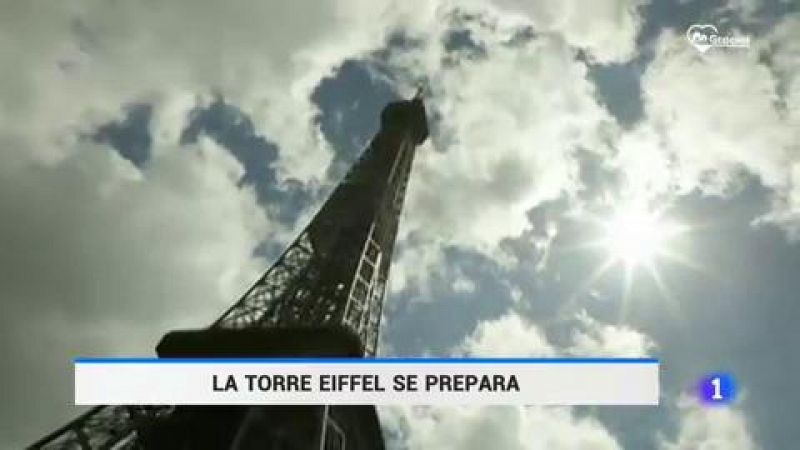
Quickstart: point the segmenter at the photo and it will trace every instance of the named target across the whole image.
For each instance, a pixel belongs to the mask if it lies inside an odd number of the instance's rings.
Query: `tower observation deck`
[[[419,91],[412,99],[390,103],[382,110],[379,131],[309,224],[244,295],[206,329],[167,332],[155,349],[160,357],[345,357],[370,357],[377,354],[381,319],[393,249],[415,150],[428,136],[425,108]],[[30,446],[45,449],[176,449],[213,448],[228,449],[335,450],[382,449],[384,444],[375,408],[369,405],[328,406],[324,405],[294,406],[98,406]]]

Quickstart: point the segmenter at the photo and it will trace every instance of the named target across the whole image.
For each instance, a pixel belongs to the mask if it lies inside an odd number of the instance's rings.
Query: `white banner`
[[[218,405],[223,404],[255,405],[260,404],[399,404],[590,405],[657,405],[659,398],[659,362],[654,359],[555,359],[491,358],[462,359],[404,358],[207,359],[107,358],[76,358],[75,363],[75,403],[79,405],[122,404]]]

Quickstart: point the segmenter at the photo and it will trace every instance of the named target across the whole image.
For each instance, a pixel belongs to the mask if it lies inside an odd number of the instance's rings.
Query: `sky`
[[[431,137],[417,152],[399,232],[381,337],[381,354],[411,356],[644,356],[660,358],[662,394],[659,407],[385,407],[379,411],[390,449],[574,449],[741,450],[794,448],[800,392],[790,387],[800,367],[800,303],[800,4],[793,0],[565,0],[358,0],[109,2],[89,0],[53,2],[0,0],[0,348],[7,359],[0,374],[0,448],[19,448],[59,426],[82,410],[72,405],[72,357],[79,355],[150,355],[166,330],[207,326],[256,279],[309,220],[377,130],[379,110],[389,101],[411,97],[417,85],[425,86]],[[716,369],[733,373],[741,390],[734,404],[723,408],[701,408],[689,393],[697,378]],[[714,24],[722,35],[749,36],[749,47],[697,50],[684,33],[692,24]]]

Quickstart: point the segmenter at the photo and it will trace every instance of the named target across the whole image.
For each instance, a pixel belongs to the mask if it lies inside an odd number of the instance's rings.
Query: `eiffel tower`
[[[420,89],[412,99],[390,103],[381,112],[379,131],[313,219],[267,271],[226,311],[206,329],[167,332],[155,349],[159,357],[371,357],[376,354],[389,269],[399,221],[416,147],[426,140],[429,131]],[[384,449],[384,445],[378,417],[374,405],[279,406],[97,406],[30,446],[37,449],[195,449],[298,449],[333,450]]]

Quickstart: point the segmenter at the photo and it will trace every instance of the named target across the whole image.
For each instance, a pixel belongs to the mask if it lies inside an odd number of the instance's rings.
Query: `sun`
[[[664,259],[690,265],[691,261],[677,251],[676,247],[681,247],[678,236],[690,231],[690,227],[668,217],[665,213],[666,209],[652,209],[646,202],[636,203],[621,203],[609,217],[600,220],[602,236],[599,241],[600,246],[604,248],[607,254],[606,260],[595,272],[590,279],[591,284],[612,268],[621,265],[624,269],[624,277],[620,313],[620,317],[625,317],[630,292],[640,268],[653,280],[661,295],[675,314],[679,316],[679,309],[661,272],[660,266]]]
[[[667,214],[668,207],[653,208],[649,201],[618,201],[612,211],[606,215],[584,212],[582,217],[597,233],[593,239],[575,247],[599,249],[606,255],[600,263],[578,287],[564,305],[571,308],[581,295],[590,290],[602,279],[617,268],[622,268],[622,287],[620,301],[620,321],[626,316],[630,294],[637,278],[642,275],[652,280],[661,296],[669,305],[670,310],[679,316],[679,306],[675,299],[661,270],[662,264],[677,263],[692,269],[703,270],[693,259],[683,254],[689,243],[686,235],[691,233],[695,227],[684,224]]]
[[[645,207],[638,205],[627,205],[616,211],[610,218],[603,222],[604,234],[601,244],[608,252],[609,258],[615,263],[620,263],[631,269],[643,265],[652,266],[658,257],[668,253],[670,239],[680,232],[680,227],[676,224],[665,219],[661,213],[649,210]]]

